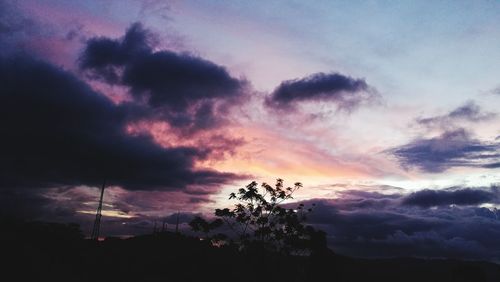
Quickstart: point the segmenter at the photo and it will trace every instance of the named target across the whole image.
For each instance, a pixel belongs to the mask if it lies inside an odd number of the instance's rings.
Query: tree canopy
[[[325,233],[305,224],[307,214],[311,212],[313,207],[306,207],[302,203],[292,208],[292,204],[285,204],[285,201],[293,199],[293,194],[303,186],[300,182],[295,183],[293,187],[285,187],[283,179],[277,179],[274,187],[264,182],[260,186],[254,181],[230,194],[229,199],[236,202],[231,208],[215,209],[215,220],[209,221],[197,216],[190,224],[193,230],[203,232],[205,236],[215,244],[228,244],[237,246],[239,250],[249,251],[258,249],[289,254],[308,254],[326,248]],[[222,232],[215,233],[215,229],[223,229]]]

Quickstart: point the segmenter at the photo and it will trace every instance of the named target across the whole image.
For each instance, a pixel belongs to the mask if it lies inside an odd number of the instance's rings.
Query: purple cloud
[[[445,132],[439,136],[427,139],[423,138],[414,140],[405,145],[386,151],[396,157],[402,166],[408,168],[415,167],[423,171],[434,173],[442,172],[453,167],[472,167],[495,168],[500,158],[500,144],[493,142],[483,142],[472,138],[469,132],[463,129],[456,129],[454,130]]]
[[[384,196],[380,193],[359,193],[354,190],[346,191],[337,199],[313,199],[301,202],[308,206],[315,202],[314,210],[307,218],[308,223],[327,232],[329,245],[337,253],[353,256],[366,257],[424,257],[491,260],[496,262],[500,257],[500,243],[496,239],[500,234],[500,211],[477,206],[483,203],[493,203],[499,200],[491,195],[498,195],[497,188],[480,188],[454,187],[455,190],[445,189],[446,193],[439,193],[444,190],[425,190],[408,195],[395,193]],[[417,203],[422,205],[417,208],[412,206]],[[417,200],[415,195],[422,197]],[[364,205],[368,201],[371,205]],[[472,195],[471,199],[465,198]]]
[[[286,108],[290,108],[299,103],[309,101],[320,101],[329,102],[336,105],[338,109],[351,110],[364,101],[372,99],[373,95],[370,91],[370,86],[366,83],[364,79],[357,79],[337,73],[316,73],[303,78],[284,81],[274,90],[266,100],[266,105],[270,107]]]
[[[500,198],[499,197],[498,189],[492,189],[489,191],[466,188],[451,191],[443,190],[433,190],[427,189],[412,193],[403,200],[403,204],[424,207],[428,207],[450,205],[476,205],[486,203],[499,203]]]
[[[444,115],[431,117],[427,118],[418,118],[417,123],[427,126],[432,126],[436,125],[442,127],[449,126],[449,124],[458,121],[462,121],[477,122],[489,120],[495,117],[496,114],[488,112],[483,112],[480,107],[474,101],[470,101]]]
[[[103,95],[93,91],[90,87],[69,73],[49,64],[23,56],[18,56],[13,58],[0,60],[0,83],[3,89],[0,95],[0,126],[5,134],[0,143],[0,153],[2,157],[0,161],[0,187],[54,187],[68,185],[98,185],[105,179],[111,184],[134,190],[181,189],[193,184],[216,185],[226,183],[238,177],[230,173],[223,173],[207,169],[194,169],[195,160],[205,158],[209,152],[192,147],[181,147],[163,148],[153,142],[148,136],[130,136],[125,131],[126,124],[141,110],[139,106],[127,104],[116,105]]]
[[[212,128],[221,124],[225,119],[228,108],[245,100],[247,81],[232,77],[225,68],[205,59],[185,53],[179,53],[167,50],[155,51],[155,35],[146,29],[138,22],[129,27],[124,36],[119,39],[113,39],[101,37],[93,38],[88,41],[80,59],[80,68],[92,79],[98,79],[110,84],[118,84],[127,87],[131,95],[139,102],[144,102],[155,110],[156,116],[166,120],[174,127],[181,128],[185,131],[193,131]]]

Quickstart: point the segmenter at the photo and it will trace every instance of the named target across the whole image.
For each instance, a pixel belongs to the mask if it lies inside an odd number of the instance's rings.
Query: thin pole
[[[96,212],[96,216],[91,236],[91,240],[98,240],[99,236],[100,228],[100,223],[102,215],[102,208],[104,192],[105,188],[106,180],[104,180],[102,185],[98,207]]]
[[[178,233],[179,223],[179,216],[180,212],[178,211],[176,219],[176,227],[175,232]]]
[[[162,227],[161,231],[163,234],[166,230],[166,222],[165,217],[162,221]]]

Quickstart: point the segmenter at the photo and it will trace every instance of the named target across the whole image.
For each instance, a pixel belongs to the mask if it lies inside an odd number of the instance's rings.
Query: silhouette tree
[[[284,187],[283,179],[277,179],[274,187],[266,183],[259,185],[254,181],[230,195],[228,199],[237,201],[233,208],[215,209],[216,220],[209,222],[199,216],[189,223],[193,230],[205,233],[207,238],[218,244],[234,244],[241,250],[263,250],[291,254],[307,254],[320,249],[326,249],[325,233],[305,224],[306,214],[312,212],[312,208],[307,208],[301,203],[295,208],[290,208],[290,204],[286,205],[282,204],[287,200],[293,199],[292,195],[303,186],[298,182],[292,187]],[[210,236],[211,232],[224,225],[232,234],[228,235],[220,233]]]

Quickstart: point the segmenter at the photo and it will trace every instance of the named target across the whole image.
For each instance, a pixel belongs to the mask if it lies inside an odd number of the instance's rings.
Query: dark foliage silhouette
[[[232,208],[216,209],[215,213],[216,219],[210,222],[200,217],[196,217],[190,224],[193,230],[202,232],[215,244],[235,244],[239,250],[249,251],[258,249],[285,254],[309,254],[326,250],[326,244],[325,233],[305,224],[307,213],[312,212],[312,207],[308,208],[301,204],[294,208],[290,208],[284,202],[293,198],[294,192],[301,188],[302,184],[298,182],[292,187],[285,187],[282,179],[277,179],[274,187],[266,183],[262,183],[259,190],[259,185],[254,181],[234,193],[230,193],[229,199],[237,202]],[[211,232],[222,226],[228,228],[231,234],[218,233],[211,236]]]

